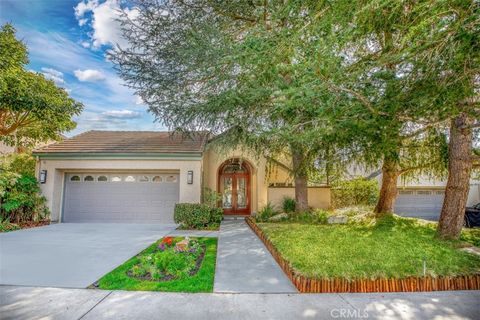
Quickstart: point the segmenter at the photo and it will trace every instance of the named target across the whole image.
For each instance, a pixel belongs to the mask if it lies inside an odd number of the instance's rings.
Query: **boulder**
[[[335,215],[328,217],[328,221],[327,219],[328,224],[344,224],[348,222],[348,217],[344,215]]]
[[[288,214],[286,213],[281,213],[276,215],[275,215],[269,218],[269,221],[274,222],[280,221],[288,218]]]

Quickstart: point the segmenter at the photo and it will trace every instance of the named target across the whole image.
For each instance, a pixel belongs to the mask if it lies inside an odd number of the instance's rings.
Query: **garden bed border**
[[[287,276],[301,293],[358,293],[381,292],[410,292],[433,291],[462,290],[480,290],[480,274],[460,276],[418,277],[375,279],[376,280],[366,279],[349,280],[344,278],[323,279],[309,278],[298,274],[290,265],[288,261],[284,259],[261,229],[256,224],[252,217],[247,217],[245,220],[252,230],[264,244]]]

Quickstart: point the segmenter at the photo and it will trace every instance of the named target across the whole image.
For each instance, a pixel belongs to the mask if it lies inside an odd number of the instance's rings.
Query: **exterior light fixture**
[[[39,181],[41,184],[45,184],[47,179],[47,170],[41,170],[40,173],[39,177]]]
[[[190,169],[187,173],[187,184],[193,184],[193,171],[191,170]]]

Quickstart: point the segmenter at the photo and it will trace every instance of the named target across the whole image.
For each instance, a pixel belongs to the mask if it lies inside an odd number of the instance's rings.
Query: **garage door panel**
[[[419,218],[437,221],[439,217],[443,203],[444,196],[443,191],[439,190],[401,190],[398,195],[395,205],[395,212],[402,216]]]
[[[151,222],[166,223],[173,223],[173,209],[179,198],[179,191],[178,174],[164,173],[149,174],[127,173],[98,173],[86,174],[67,174],[66,178],[64,200],[63,221],[68,222],[130,222],[147,223]],[[103,182],[97,181],[99,176],[103,176],[109,181]],[[86,176],[94,177],[94,181],[84,181]],[[128,178],[136,181],[130,182],[124,180]],[[140,178],[147,180],[147,182],[139,182]],[[113,181],[114,178],[121,181]],[[152,180],[155,175],[156,181]]]

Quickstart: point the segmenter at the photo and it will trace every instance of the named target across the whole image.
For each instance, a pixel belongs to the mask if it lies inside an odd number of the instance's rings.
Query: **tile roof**
[[[179,133],[152,131],[88,131],[60,142],[52,144],[34,151],[34,153],[40,154],[65,153],[116,153],[120,154],[131,153],[193,153],[202,152],[209,135],[205,132],[195,132],[187,135]]]

